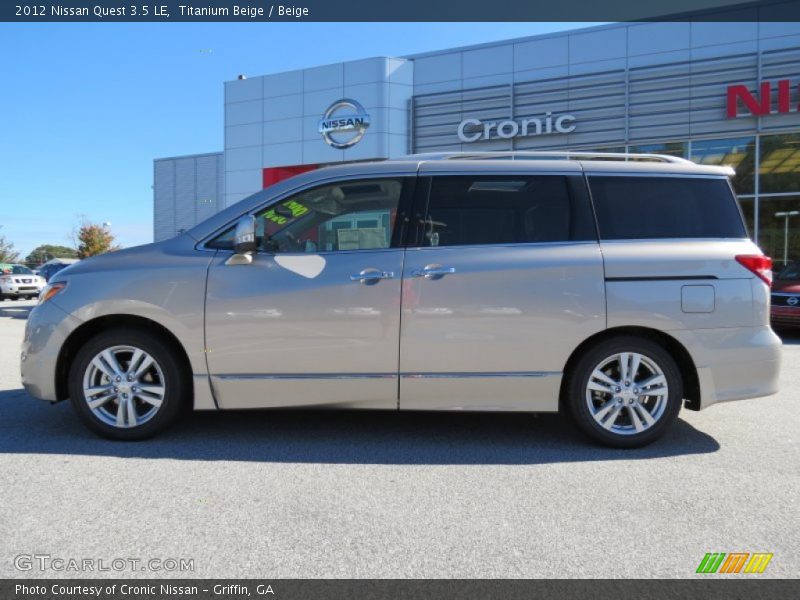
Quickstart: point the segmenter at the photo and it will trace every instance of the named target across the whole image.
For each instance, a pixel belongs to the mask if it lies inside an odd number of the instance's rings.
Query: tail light
[[[771,287],[773,278],[772,269],[773,262],[770,257],[761,255],[737,255],[735,258],[736,261],[764,281],[767,285]]]

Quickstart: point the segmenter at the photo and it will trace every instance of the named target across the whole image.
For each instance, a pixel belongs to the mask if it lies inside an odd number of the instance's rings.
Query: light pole
[[[789,211],[777,212],[773,214],[777,218],[783,217],[785,221],[784,234],[784,254],[783,259],[784,267],[788,262],[788,242],[789,220],[791,217],[800,215],[800,211],[795,210],[793,211]]]

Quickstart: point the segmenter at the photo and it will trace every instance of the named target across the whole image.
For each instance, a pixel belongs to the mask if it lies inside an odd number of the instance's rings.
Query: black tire
[[[652,443],[663,435],[676,420],[681,407],[683,396],[683,382],[677,363],[667,350],[657,343],[648,339],[632,336],[621,336],[601,341],[583,354],[568,374],[565,403],[576,425],[594,440],[606,446],[618,448],[637,448]],[[666,404],[653,424],[639,432],[630,432],[634,427],[631,412],[638,417],[643,414],[633,407],[627,408],[625,403],[631,401],[620,396],[598,392],[593,395],[593,405],[598,408],[605,406],[604,402],[609,401],[619,402],[626,411],[618,410],[619,415],[613,425],[626,429],[626,434],[606,428],[597,421],[589,407],[587,396],[589,380],[595,369],[607,359],[617,354],[626,352],[639,354],[661,369],[668,388],[665,397]],[[652,406],[658,400],[654,397],[649,397],[644,400]],[[640,418],[641,424],[646,425]]]
[[[68,384],[70,399],[79,417],[88,428],[101,436],[115,440],[142,440],[153,436],[173,424],[190,402],[191,394],[191,381],[178,359],[174,348],[152,333],[126,328],[119,328],[100,333],[86,342],[77,353],[70,367]],[[155,414],[141,424],[123,428],[107,423],[90,408],[84,395],[83,381],[92,361],[100,352],[116,346],[131,346],[142,350],[151,356],[160,369],[159,377],[163,376],[163,382],[159,382],[164,388],[163,398]],[[109,410],[114,407],[119,410],[119,401],[113,400],[108,402]],[[139,400],[139,406],[148,407],[150,405]]]

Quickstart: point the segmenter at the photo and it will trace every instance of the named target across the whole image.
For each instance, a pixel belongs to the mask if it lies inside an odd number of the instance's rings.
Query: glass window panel
[[[449,246],[554,242],[591,239],[594,235],[591,211],[586,198],[576,198],[571,194],[567,178],[561,176],[437,177],[433,180],[427,216],[424,222],[423,246]]]
[[[793,192],[800,192],[800,134],[792,134],[761,136],[760,161],[759,171],[760,177],[760,193]]]
[[[596,211],[601,239],[744,238],[745,234],[741,216],[726,180],[714,178],[590,176],[589,182]]]
[[[730,166],[736,170],[736,175],[733,181],[734,188],[737,193],[747,194],[754,193],[755,149],[755,137],[743,137],[728,139],[702,140],[693,141],[690,159],[695,163],[707,165],[719,165]]]
[[[755,213],[755,200],[752,198],[740,198],[737,198],[746,224],[748,233],[752,237],[754,236],[755,228],[754,221]]]
[[[624,145],[620,146],[602,147],[576,148],[573,150],[576,152],[583,152],[592,153],[596,152],[601,153],[625,153],[626,150]]]
[[[404,182],[399,179],[376,179],[371,180],[339,182],[307,190],[270,206],[256,213],[256,236],[260,247],[269,252],[308,253],[321,251],[385,249],[390,246],[393,227]],[[233,247],[234,226],[209,243],[208,247],[225,249]]]
[[[628,146],[628,153],[634,153],[663,154],[685,158],[687,157],[688,147],[688,142],[661,142],[655,143],[632,145]]]
[[[776,269],[782,268],[785,264],[793,261],[800,260],[800,195],[787,197],[773,198],[760,197],[759,232],[759,245],[765,253],[773,258]]]

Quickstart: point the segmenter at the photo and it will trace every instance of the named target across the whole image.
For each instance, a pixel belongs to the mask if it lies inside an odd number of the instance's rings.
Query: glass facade
[[[686,157],[688,145],[686,142],[662,142],[658,143],[633,145],[628,146],[628,152],[633,153],[649,153],[662,154],[681,157]]]
[[[751,194],[755,192],[756,137],[743,137],[741,138],[700,140],[691,142],[690,160],[699,164],[714,165],[724,165],[733,167],[736,171],[736,176],[733,181],[734,188],[738,194]]]
[[[760,138],[760,154],[761,158],[759,167],[760,189],[760,194],[781,193],[800,193],[800,133],[779,135],[765,135]]]
[[[771,197],[767,196],[760,199],[759,231],[759,245],[767,254],[773,258],[776,268],[782,267],[789,263],[800,259],[800,194],[793,196]]]

